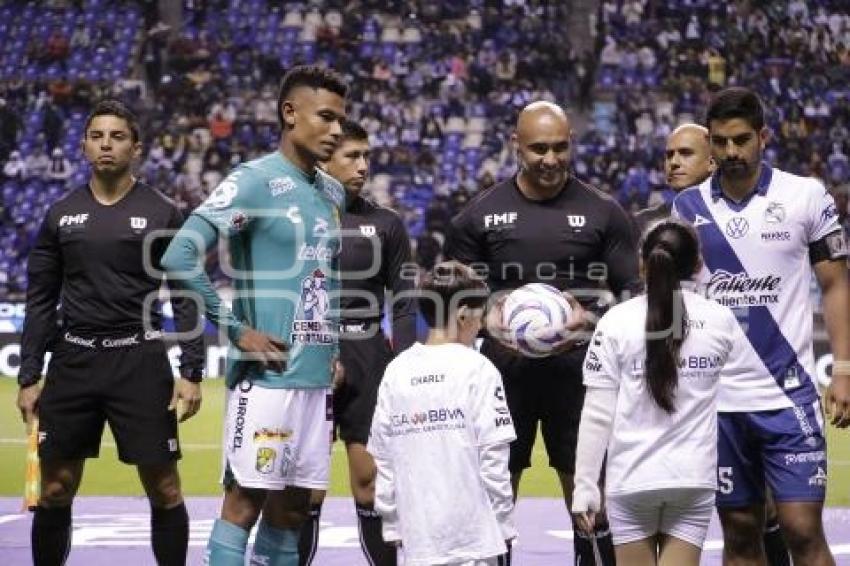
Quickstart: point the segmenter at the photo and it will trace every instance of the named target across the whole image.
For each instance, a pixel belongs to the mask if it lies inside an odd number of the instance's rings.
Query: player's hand
[[[830,420],[831,424],[839,428],[847,428],[850,424],[850,374],[834,374],[828,387],[825,396],[825,408],[827,416]]]
[[[183,422],[195,415],[200,409],[202,401],[201,385],[187,380],[183,378],[179,378],[175,383],[172,398],[168,407],[169,411],[174,410],[178,410],[178,421]],[[182,405],[179,409],[177,408]]]
[[[332,391],[335,391],[341,387],[345,382],[345,370],[344,366],[337,356],[334,356],[331,362],[332,380]]]
[[[556,344],[551,352],[554,355],[566,352],[574,348],[580,343],[586,342],[590,337],[590,333],[595,323],[595,316],[591,313],[583,308],[576,298],[567,292],[561,293],[570,306],[571,310],[570,317],[566,322],[561,332],[565,336],[564,340]]]
[[[278,338],[262,333],[250,328],[245,328],[236,345],[241,351],[249,356],[246,356],[249,360],[258,362],[262,365],[264,369],[268,368],[277,373],[282,373],[286,367],[286,353],[289,347],[286,343]]]
[[[38,410],[38,402],[41,392],[41,386],[37,383],[26,387],[19,388],[16,404],[21,413],[22,420],[27,426],[28,431]]]
[[[596,520],[596,512],[590,510],[582,513],[573,513],[572,516],[574,524],[578,529],[581,532],[589,536],[593,534]]]

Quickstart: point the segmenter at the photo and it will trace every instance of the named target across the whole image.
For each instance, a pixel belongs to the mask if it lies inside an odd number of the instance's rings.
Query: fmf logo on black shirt
[[[503,213],[489,214],[484,216],[484,225],[485,229],[502,225],[510,225],[515,223],[518,217],[517,212],[507,212]]]

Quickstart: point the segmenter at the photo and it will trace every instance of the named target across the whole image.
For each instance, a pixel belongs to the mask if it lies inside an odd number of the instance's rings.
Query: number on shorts
[[[719,490],[722,494],[727,495],[731,494],[734,488],[733,479],[733,467],[719,467],[718,470]]]

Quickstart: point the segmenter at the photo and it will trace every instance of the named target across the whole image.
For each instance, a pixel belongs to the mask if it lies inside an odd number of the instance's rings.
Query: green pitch
[[[200,413],[182,425],[180,431],[183,454],[180,466],[184,490],[187,495],[219,495],[220,449],[221,424],[224,402],[223,380],[209,380],[204,383],[204,401]],[[14,405],[17,387],[13,379],[0,378],[0,488],[0,496],[14,496],[22,494],[25,444],[24,426]],[[100,459],[88,460],[80,495],[143,495],[134,468],[120,463],[109,431],[104,436]],[[828,432],[830,462],[829,505],[850,506],[850,431],[838,431],[831,428]],[[520,493],[527,496],[560,497],[560,489],[554,472],[548,466],[541,440],[536,443],[533,459],[533,467],[524,474]],[[333,452],[331,482],[331,494],[336,495],[348,495],[348,475],[343,444],[335,443]]]

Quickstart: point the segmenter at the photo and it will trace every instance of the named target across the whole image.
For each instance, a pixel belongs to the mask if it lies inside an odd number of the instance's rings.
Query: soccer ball
[[[541,358],[550,355],[554,346],[566,338],[563,328],[571,316],[571,307],[559,290],[549,285],[540,283],[532,283],[523,286],[510,293],[504,303],[502,311],[504,327],[508,330],[510,339],[523,354],[529,357]]]

